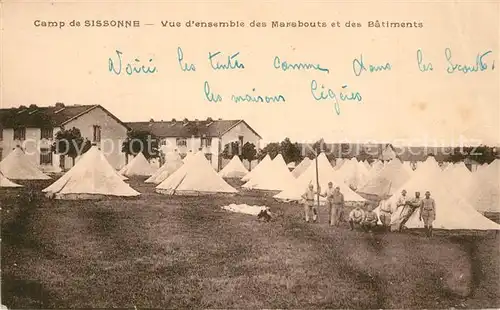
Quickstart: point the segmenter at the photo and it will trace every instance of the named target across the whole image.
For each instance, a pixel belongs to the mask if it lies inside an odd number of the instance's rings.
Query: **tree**
[[[243,145],[242,150],[241,157],[249,161],[249,170],[251,170],[251,165],[252,161],[256,159],[257,152],[254,144],[249,142],[247,142]]]
[[[480,164],[491,163],[497,156],[496,149],[494,148],[482,145],[475,147],[460,147],[454,148],[452,154],[447,157],[446,161],[454,162],[458,162],[466,160],[466,159],[473,160]]]
[[[356,157],[358,161],[367,161],[368,163],[372,163],[375,159],[375,157],[370,154],[368,154],[364,148],[362,148],[359,153]]]
[[[273,142],[268,144],[262,149],[260,151],[258,155],[258,159],[261,160],[267,155],[268,155],[272,158],[274,158],[279,152],[280,154],[281,147],[280,143]]]
[[[321,139],[317,141],[311,146],[312,145],[307,145],[306,156],[310,158],[311,159],[313,159],[322,152],[324,152],[328,155],[331,151],[331,150],[326,143],[325,143],[323,138],[321,138]]]
[[[146,159],[156,158],[159,157],[159,151],[158,140],[156,136],[149,131],[139,130],[132,130],[127,133],[127,138],[122,144],[122,152],[127,155],[136,155],[142,152]]]
[[[302,160],[303,158],[302,154],[301,153],[301,149],[298,144],[299,143],[292,143],[290,139],[289,138],[285,138],[280,144],[280,150],[283,157],[286,163],[294,162],[298,162]]]
[[[226,159],[232,159],[233,156],[236,155],[240,156],[241,159],[240,148],[238,140],[233,142],[231,142],[225,145],[222,153],[221,154],[222,157]]]
[[[64,129],[56,133],[55,141],[51,147],[52,152],[72,158],[72,163],[74,167],[75,161],[76,157],[81,156],[90,149],[92,145],[90,141],[82,137],[81,132],[78,128],[74,127],[70,129]]]

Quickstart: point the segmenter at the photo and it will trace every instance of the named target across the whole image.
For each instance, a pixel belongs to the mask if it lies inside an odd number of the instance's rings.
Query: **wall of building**
[[[94,130],[93,126],[96,125],[101,127],[101,142],[97,144],[102,150],[110,164],[116,169],[122,168],[125,164],[125,154],[121,152],[121,147],[123,142],[127,136],[127,128],[118,122],[101,108],[97,107],[91,111],[73,120],[65,125],[66,129],[74,127],[80,129],[82,136],[92,141]],[[72,160],[69,158],[65,158],[65,169],[72,167]]]
[[[40,149],[50,149],[52,144],[53,139],[41,139],[41,132],[40,128],[25,128],[25,140],[14,140],[14,129],[9,128],[7,129],[3,129],[3,139],[0,143],[0,148],[2,148],[2,159],[6,157],[17,145],[21,146],[29,160],[36,165],[42,170],[46,172],[57,172],[53,165],[41,165],[40,160]]]

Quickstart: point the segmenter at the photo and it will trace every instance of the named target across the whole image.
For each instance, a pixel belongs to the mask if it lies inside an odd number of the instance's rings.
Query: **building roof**
[[[73,105],[67,106],[60,104],[56,104],[56,106],[40,107],[35,106],[0,109],[0,127],[5,128],[27,127],[28,128],[59,127],[63,126],[67,123],[91,111],[96,108],[100,108],[122,125],[129,129],[129,127],[106,109],[99,105]]]
[[[178,121],[160,121],[138,122],[130,122],[126,123],[131,129],[141,131],[148,131],[158,137],[171,137],[188,138],[193,136],[198,137],[204,136],[211,137],[216,137],[221,136],[242,122],[255,134],[260,138],[263,138],[243,120],[212,120],[208,119],[206,120],[191,120],[186,122],[182,120]]]

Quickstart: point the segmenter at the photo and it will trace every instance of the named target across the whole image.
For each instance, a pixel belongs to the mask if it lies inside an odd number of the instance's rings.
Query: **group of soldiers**
[[[407,195],[407,190],[402,190],[401,194],[398,198],[396,204],[396,210],[392,210],[391,204],[387,200],[380,202],[379,217],[375,211],[376,206],[367,201],[362,209],[358,204],[349,214],[348,219],[351,230],[358,226],[366,231],[370,231],[378,225],[379,218],[385,231],[395,230],[402,231],[405,227],[406,223],[414,213],[418,210],[419,214],[419,220],[424,222],[425,231],[427,236],[432,236],[432,226],[433,222],[436,218],[436,204],[429,191],[425,192],[425,198],[421,198],[420,192],[415,192],[415,197],[410,199]],[[304,203],[305,221],[309,223],[311,211],[313,223],[318,221],[318,210],[315,203],[315,198],[317,195],[326,198],[329,211],[328,221],[331,226],[338,226],[343,217],[344,205],[344,196],[340,191],[340,187],[333,187],[333,183],[329,181],[327,190],[322,192],[320,187],[315,192],[313,184],[309,184],[308,188],[302,196]]]

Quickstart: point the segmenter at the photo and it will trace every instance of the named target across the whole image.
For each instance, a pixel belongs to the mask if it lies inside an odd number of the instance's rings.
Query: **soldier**
[[[317,209],[315,205],[314,204],[314,196],[318,193],[314,191],[314,187],[313,184],[309,184],[308,188],[305,193],[301,196],[304,200],[305,221],[308,223],[309,221],[309,213],[312,209],[313,215],[313,221],[316,222],[317,220]]]
[[[396,202],[396,216],[399,212],[399,216],[397,219],[393,224],[395,224],[395,226],[393,230],[396,230],[401,231],[401,223],[404,218],[405,213],[405,207],[408,201],[407,192],[405,189],[403,189],[400,196],[399,196],[397,201]]]
[[[349,214],[349,222],[351,230],[354,230],[354,224],[362,226],[360,225],[363,223],[365,215],[364,212],[358,204]]]
[[[371,232],[373,228],[377,226],[378,219],[377,214],[373,211],[374,207],[369,204],[371,203],[366,202],[365,205],[365,210],[362,226],[365,231]]]
[[[382,200],[379,205],[379,214],[380,220],[385,231],[390,231],[390,226],[392,214],[392,211],[390,202],[387,198],[386,200]]]
[[[422,203],[422,199],[420,196],[420,192],[415,192],[415,198],[409,201],[407,201],[401,215],[402,219],[400,226],[400,231],[401,231],[406,227],[404,226],[416,209],[420,208]]]
[[[319,195],[327,198],[327,202],[329,209],[329,223],[332,227],[333,225],[338,226],[340,218],[339,218],[344,205],[344,197],[340,190],[338,186],[333,189],[333,183],[329,181],[328,185],[328,189],[324,193]]]
[[[433,222],[436,218],[436,206],[435,202],[433,198],[430,198],[430,192],[426,190],[425,197],[421,203],[420,210],[419,219],[424,222],[424,226],[426,230],[426,234],[428,237],[432,237],[433,233],[432,231],[433,227],[432,226]]]

